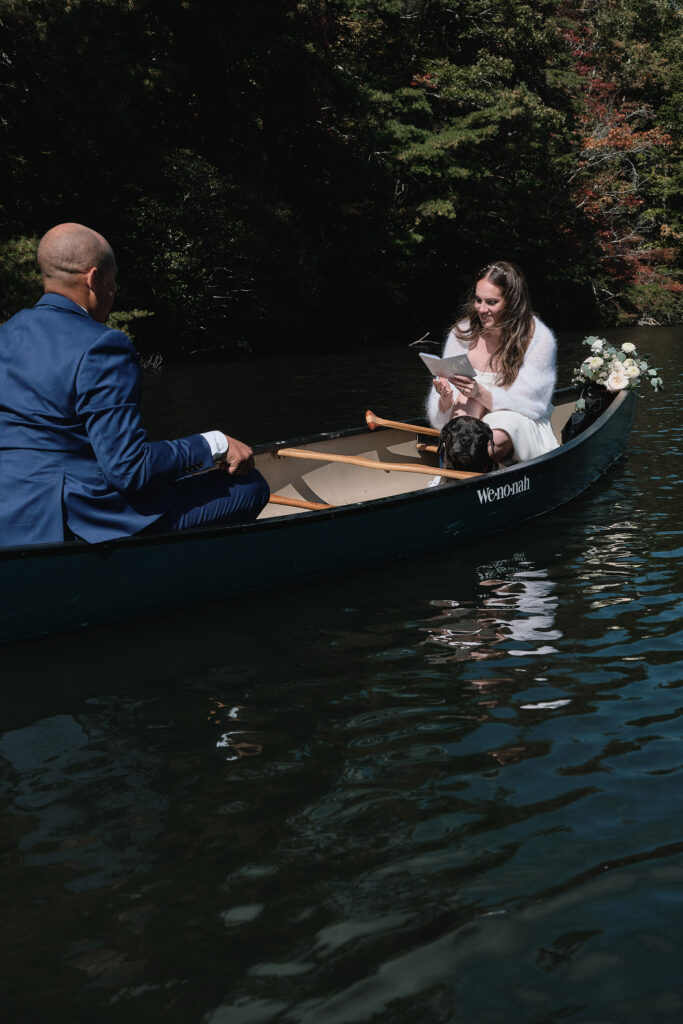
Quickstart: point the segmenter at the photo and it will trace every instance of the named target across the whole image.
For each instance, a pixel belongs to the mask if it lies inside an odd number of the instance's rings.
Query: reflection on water
[[[157,831],[159,818],[167,806],[167,799],[150,789],[146,773],[154,761],[152,756],[116,742],[105,728],[101,717],[97,714],[85,716],[57,715],[21,729],[6,732],[0,742],[0,754],[16,781],[13,787],[13,811],[23,822],[23,834],[17,846],[24,866],[64,865],[70,877],[62,883],[70,891],[98,889],[133,870],[145,870],[148,866],[142,854],[147,844]],[[98,822],[96,830],[90,829],[94,817]]]
[[[506,654],[548,654],[556,651],[547,641],[560,638],[561,633],[554,629],[554,615],[557,604],[554,585],[544,572],[522,567],[525,561],[524,556],[519,555],[508,563],[484,564],[479,571],[482,596],[468,607],[459,601],[435,601],[434,605],[443,608],[435,620],[436,625],[428,630],[428,642],[448,648],[448,653],[432,654],[429,660],[436,664],[448,661],[471,660],[480,661],[502,657]]]
[[[683,1012],[683,989],[679,980],[683,870],[683,695],[681,613],[680,428],[671,389],[655,407],[642,403],[629,455],[583,499],[531,524],[468,547],[277,592],[5,649],[3,727],[0,744],[3,841],[4,1013],[11,1022],[162,1021],[169,1024],[396,1024],[402,1022],[678,1022]]]
[[[557,650],[547,642],[563,635],[554,626],[557,601],[554,585],[544,571],[535,571],[524,555],[520,554],[506,561],[483,565],[478,569],[480,598],[467,603],[454,600],[432,602],[441,609],[430,626],[425,628],[427,645],[435,645],[437,651],[426,654],[427,664],[441,665],[451,662],[480,662],[532,655],[549,655]],[[492,716],[493,710],[507,704],[514,692],[526,689],[528,679],[520,680],[509,674],[496,674],[489,668],[486,675],[468,679],[468,686],[483,695],[476,702],[475,720],[480,724]],[[519,742],[489,749],[486,754],[499,764],[512,764],[534,754],[534,750]],[[525,710],[555,710],[571,703],[570,698],[530,702],[520,706]],[[542,676],[536,676],[535,681],[541,683],[548,681]]]
[[[245,737],[245,730],[241,727],[239,706],[228,707],[225,703],[216,698],[211,701],[213,705],[209,713],[209,718],[222,727],[229,721],[232,727],[220,733],[220,737],[216,742],[216,748],[225,751],[225,760],[236,760],[242,757],[256,756],[262,753],[263,748],[260,743],[249,742]]]

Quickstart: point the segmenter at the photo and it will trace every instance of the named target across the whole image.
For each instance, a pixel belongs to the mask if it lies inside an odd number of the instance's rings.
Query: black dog
[[[484,473],[493,471],[496,467],[490,448],[493,444],[493,436],[491,428],[484,421],[468,416],[460,416],[452,419],[442,428],[439,449],[443,468]]]

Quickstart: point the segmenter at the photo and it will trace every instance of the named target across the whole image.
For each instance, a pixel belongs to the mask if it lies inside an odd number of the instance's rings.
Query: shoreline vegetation
[[[41,288],[34,261],[37,239],[63,219],[84,222],[110,239],[122,270],[113,324],[131,333],[148,368],[172,360],[267,353],[283,345],[333,351],[395,337],[406,344],[426,333],[437,339],[453,317],[473,268],[493,258],[510,258],[524,266],[539,314],[558,329],[634,324],[666,325],[683,321],[681,110],[683,79],[679,57],[683,26],[681,7],[663,0],[504,2],[465,0],[274,0],[242,5],[200,0],[0,0],[0,141],[0,322],[38,299]]]

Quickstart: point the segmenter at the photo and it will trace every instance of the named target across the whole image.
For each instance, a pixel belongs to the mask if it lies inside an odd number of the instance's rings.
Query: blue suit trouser
[[[215,525],[254,521],[269,499],[269,487],[262,475],[253,468],[249,473],[239,476],[216,470],[178,481],[175,486],[178,498],[175,504],[159,519],[144,530],[148,533],[187,529],[196,526]]]

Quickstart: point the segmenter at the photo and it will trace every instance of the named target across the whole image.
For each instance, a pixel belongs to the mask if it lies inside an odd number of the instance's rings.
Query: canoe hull
[[[583,492],[623,453],[636,411],[635,393],[622,392],[602,418],[580,437],[550,454],[492,475],[463,482],[416,490],[332,509],[278,516],[243,525],[127,539],[93,547],[79,542],[0,551],[0,643],[167,610],[371,565],[480,537],[548,512]]]

